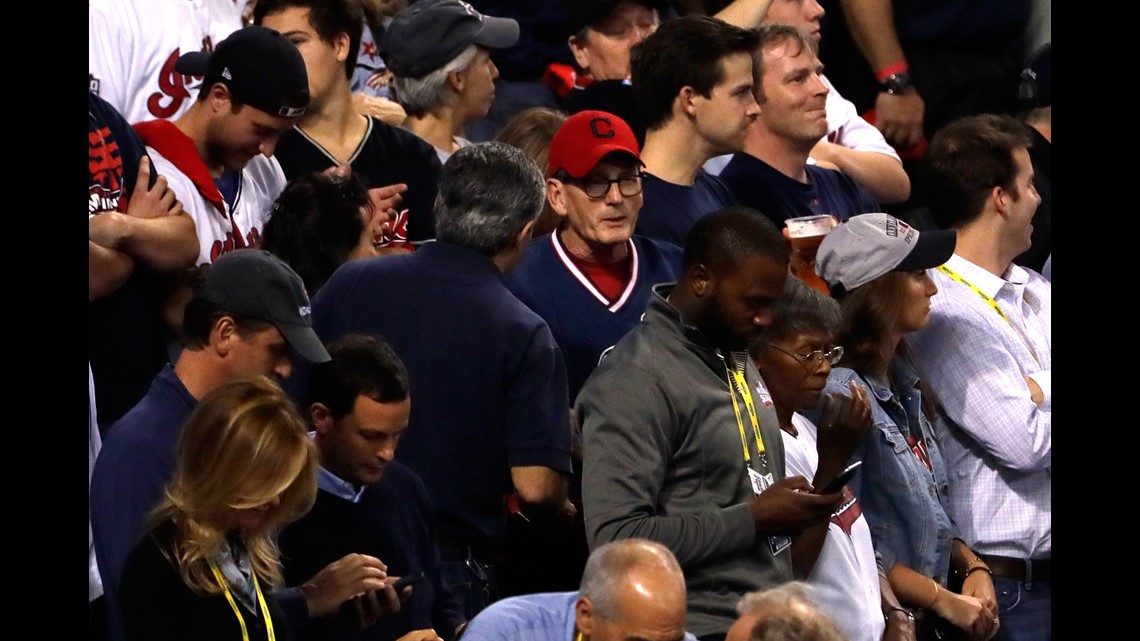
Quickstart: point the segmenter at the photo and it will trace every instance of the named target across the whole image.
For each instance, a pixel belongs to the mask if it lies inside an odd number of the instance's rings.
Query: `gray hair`
[[[450,242],[473,249],[487,256],[494,256],[505,249],[528,223],[535,221],[545,202],[545,181],[536,163],[518,148],[498,141],[489,141],[461,148],[444,164],[435,206],[437,240]]]
[[[448,82],[448,74],[466,70],[474,61],[478,49],[476,45],[472,44],[443,66],[419,78],[393,76],[392,89],[395,100],[402,106],[409,115],[419,117],[424,115],[441,106],[454,104],[459,97]]]
[[[766,344],[784,338],[816,331],[822,331],[838,338],[843,328],[843,314],[839,303],[835,300],[803,282],[798,276],[790,273],[786,281],[784,295],[773,305],[773,319],[760,340],[751,348],[754,355]]]
[[[654,565],[683,577],[682,571],[674,555],[669,549],[657,542],[635,538],[609,542],[594,549],[586,562],[579,589],[579,598],[588,598],[597,616],[611,620],[619,615],[617,601],[623,580],[634,567]]]
[[[744,594],[738,604],[738,611],[741,616],[758,614],[759,618],[751,631],[750,641],[845,641],[845,637],[832,618],[820,611],[812,602],[812,587],[804,581],[791,581],[769,589]]]

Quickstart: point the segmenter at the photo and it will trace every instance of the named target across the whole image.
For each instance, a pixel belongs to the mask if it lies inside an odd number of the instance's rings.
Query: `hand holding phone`
[[[392,587],[398,593],[406,586],[418,583],[426,579],[426,574],[422,571],[413,575],[406,575],[400,578]]]
[[[862,461],[856,461],[846,468],[829,483],[819,494],[831,494],[840,491],[847,483],[851,481],[862,465]]]

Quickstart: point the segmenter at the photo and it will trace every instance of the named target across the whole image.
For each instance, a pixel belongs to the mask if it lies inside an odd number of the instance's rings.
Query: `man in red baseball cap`
[[[601,111],[582,111],[569,117],[554,135],[549,146],[549,173],[546,183],[547,202],[561,220],[555,232],[536,238],[527,246],[518,265],[506,274],[507,288],[548,323],[565,359],[571,404],[604,353],[642,319],[653,284],[677,280],[682,254],[679,246],[633,235],[643,200],[640,149],[631,127],[616,115]],[[584,543],[584,531],[560,541],[542,541],[537,526],[519,526],[536,532],[521,533],[501,567],[503,579],[512,581],[518,591],[575,590],[589,552]],[[579,497],[581,452],[575,448],[570,498]],[[532,568],[541,568],[542,576],[531,576]],[[558,547],[558,554],[551,556],[551,547]],[[541,565],[529,561],[541,557]],[[585,529],[580,519],[575,527]]]
[[[641,319],[653,284],[675,279],[682,255],[678,246],[633,235],[643,200],[640,150],[633,132],[623,119],[603,111],[582,111],[568,118],[552,138],[549,150],[550,173],[546,186],[548,203],[561,220],[555,232],[535,239],[525,251],[521,261],[507,276],[508,288],[549,323],[566,359],[571,401],[604,352]]]

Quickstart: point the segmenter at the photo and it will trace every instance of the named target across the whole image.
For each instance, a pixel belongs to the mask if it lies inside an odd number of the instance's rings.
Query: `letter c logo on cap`
[[[590,120],[590,127],[593,134],[596,138],[611,138],[615,136],[612,121],[608,118],[600,117],[596,117]],[[606,129],[603,130],[599,125],[599,123],[604,123]]]

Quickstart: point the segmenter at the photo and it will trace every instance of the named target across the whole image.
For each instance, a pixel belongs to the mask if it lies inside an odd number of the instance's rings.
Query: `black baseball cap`
[[[332,360],[312,327],[311,304],[301,277],[284,261],[267,251],[253,248],[244,248],[224,254],[212,263],[194,294],[195,298],[209,302],[225,311],[273,324],[296,352],[308,361],[316,363]]]
[[[397,13],[386,29],[380,44],[380,54],[394,75],[401,77],[420,78],[442,67],[473,44],[489,48],[506,48],[515,44],[519,37],[519,25],[515,19],[485,16],[461,0],[420,0]]]
[[[584,28],[600,22],[610,17],[622,0],[564,0],[567,22],[571,29],[571,33],[577,34]],[[664,19],[666,10],[670,7],[668,0],[631,0],[648,8],[657,10],[659,18]]]
[[[295,45],[277,31],[259,26],[247,26],[236,31],[216,45],[212,52],[191,52],[181,55],[175,65],[175,70],[187,75],[204,76],[203,90],[218,82],[225,84],[238,102],[249,105],[272,115],[295,117],[305,113],[309,100],[307,72],[303,58]]]

